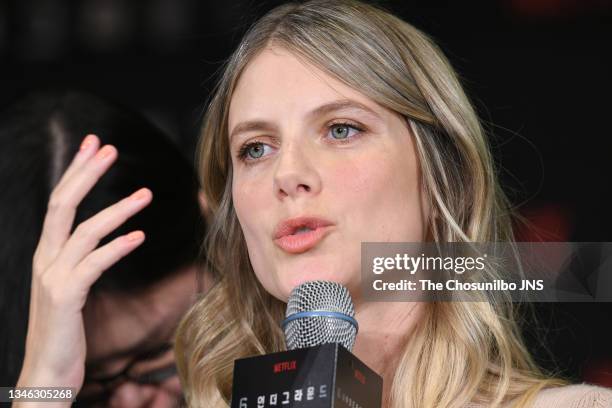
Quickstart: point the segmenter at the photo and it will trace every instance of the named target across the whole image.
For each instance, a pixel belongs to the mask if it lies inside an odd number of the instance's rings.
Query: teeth
[[[304,233],[311,231],[311,229],[307,227],[300,227],[299,229],[295,231],[294,235],[296,235]]]

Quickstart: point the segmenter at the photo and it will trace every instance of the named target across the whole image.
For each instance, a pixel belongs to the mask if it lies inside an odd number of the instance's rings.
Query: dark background
[[[455,1],[378,1],[433,37],[453,63],[488,130],[504,186],[520,212],[528,217],[536,228],[519,230],[523,240],[582,241],[612,241],[611,190],[609,163],[612,158],[609,126],[612,115],[612,56],[612,0],[521,0]],[[145,113],[177,142],[185,156],[192,160],[200,118],[220,63],[229,55],[251,22],[280,2],[168,0],[0,0],[0,106],[4,106],[29,89],[52,86],[69,86],[111,98]],[[537,331],[532,321],[525,324],[528,338],[541,363],[549,369],[555,366],[537,339],[544,338],[562,373],[574,379],[612,385],[612,304],[561,304],[536,306],[544,330]]]

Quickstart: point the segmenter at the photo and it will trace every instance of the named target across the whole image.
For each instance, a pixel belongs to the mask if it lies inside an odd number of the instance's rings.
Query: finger
[[[151,202],[152,194],[150,190],[146,188],[142,188],[131,195],[103,210],[79,225],[60,252],[56,260],[57,265],[60,270],[71,270],[91,252],[96,248],[99,243],[103,238],[121,225],[129,218],[141,210]]]
[[[44,220],[40,239],[34,255],[34,272],[44,268],[55,256],[68,237],[72,223],[66,228],[62,229],[54,225],[56,221],[50,214],[48,210]],[[48,208],[53,208],[57,205],[51,202],[57,190],[69,180],[75,172],[79,171],[98,150],[100,141],[96,135],[90,134],[83,139],[79,150],[75,155],[72,161],[54,188],[49,201]]]
[[[100,140],[96,135],[90,134],[83,139],[79,149],[74,156],[71,162],[64,172],[60,179],[54,187],[54,189],[60,186],[76,172],[83,167],[84,164],[97,152],[100,145]]]
[[[107,145],[96,152],[94,156],[84,162],[79,171],[74,171],[71,177],[62,182],[53,192],[50,199],[39,244],[40,249],[37,248],[37,255],[48,261],[54,259],[69,237],[78,205],[99,179],[110,167],[117,157],[117,151],[113,146]]]
[[[144,232],[140,231],[135,231],[117,238],[92,252],[88,255],[79,263],[75,269],[70,271],[73,275],[66,278],[69,279],[75,279],[79,281],[81,285],[81,290],[88,291],[91,286],[101,275],[105,271],[144,242],[145,238]]]

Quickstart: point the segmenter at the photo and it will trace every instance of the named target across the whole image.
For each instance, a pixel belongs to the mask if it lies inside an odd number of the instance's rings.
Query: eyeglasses
[[[101,377],[86,376],[83,387],[76,399],[76,406],[80,407],[96,405],[107,401],[118,387],[128,381],[144,385],[158,385],[171,378],[177,375],[177,369],[174,362],[169,363],[145,372],[137,374],[132,374],[136,365],[151,361],[162,360],[168,353],[172,351],[173,346],[171,343],[167,343],[154,350],[142,354],[133,360],[120,372],[111,376]]]

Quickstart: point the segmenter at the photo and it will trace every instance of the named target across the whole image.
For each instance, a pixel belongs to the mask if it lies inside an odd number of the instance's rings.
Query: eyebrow
[[[348,99],[343,99],[324,104],[312,110],[306,114],[306,118],[310,119],[337,111],[353,109],[356,110],[361,110],[379,120],[381,119],[380,115],[372,109],[365,105],[356,101]],[[230,135],[230,142],[239,134],[254,131],[265,131],[272,132],[277,130],[277,127],[272,123],[262,120],[253,120],[239,123],[235,126]]]

